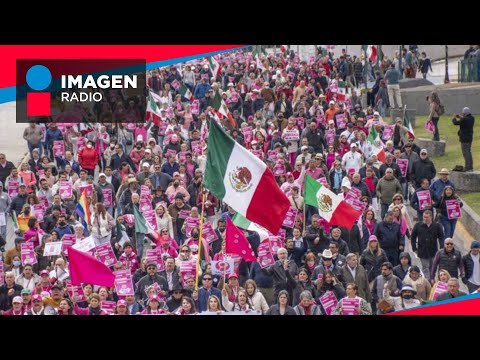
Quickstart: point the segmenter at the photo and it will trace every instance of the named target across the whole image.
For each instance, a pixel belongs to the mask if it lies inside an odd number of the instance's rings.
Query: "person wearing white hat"
[[[416,307],[421,305],[421,301],[415,298],[416,292],[410,285],[404,285],[401,289],[400,296],[396,296],[392,297],[390,294],[390,290],[386,286],[384,290],[384,300],[390,304],[393,308],[392,311],[399,311]]]
[[[446,186],[450,186],[454,189],[455,189],[455,185],[448,177],[450,173],[448,169],[446,168],[442,168],[440,172],[438,172],[439,178],[431,184],[430,188],[433,192],[434,194],[434,198],[439,200],[441,198],[443,191]]]
[[[349,151],[343,155],[342,160],[342,165],[345,169],[354,168],[356,173],[357,172],[358,172],[362,166],[362,156],[357,150],[358,147],[356,143],[352,143],[350,146],[350,151]]]
[[[462,111],[462,115],[455,115],[452,121],[453,124],[460,127],[458,134],[461,145],[462,152],[465,162],[465,166],[464,170],[468,172],[473,171],[473,161],[471,149],[472,144],[473,140],[473,129],[475,120],[471,113],[471,111],[468,107],[464,107]]]

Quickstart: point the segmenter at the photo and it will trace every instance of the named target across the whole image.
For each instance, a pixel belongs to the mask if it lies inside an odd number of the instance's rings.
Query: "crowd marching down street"
[[[285,47],[270,56],[248,48],[147,71],[144,81],[145,96],[129,96],[127,91],[105,93],[102,102],[79,102],[55,116],[34,118],[22,134],[30,154],[18,167],[0,152],[0,244],[4,256],[0,264],[0,315],[372,315],[388,313],[465,295],[459,288],[462,282],[470,293],[480,288],[480,242],[473,241],[469,253],[463,256],[452,244],[462,205],[446,168],[437,169],[426,150],[416,146],[414,132],[407,117],[386,120],[387,106],[402,108],[393,61],[373,72],[374,54],[367,50],[367,60],[343,54],[339,59],[322,51],[306,60]],[[375,83],[371,89],[362,89],[366,68]],[[7,234],[13,234],[12,246],[7,246]],[[367,92],[367,104],[362,103],[362,92]],[[462,117],[472,116],[464,107]]]

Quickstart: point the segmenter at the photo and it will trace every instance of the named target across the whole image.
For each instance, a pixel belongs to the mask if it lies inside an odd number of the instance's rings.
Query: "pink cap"
[[[127,306],[127,304],[125,300],[118,300],[116,305],[118,306],[116,307],[121,306]]]
[[[40,276],[46,275],[50,275],[50,272],[47,270],[43,270],[40,272]]]
[[[160,299],[158,295],[153,295],[149,297],[149,302],[154,301],[160,302]]]
[[[285,175],[288,177],[292,176],[294,175],[290,172],[289,172]]]
[[[34,294],[36,295],[33,295],[31,300],[33,301],[31,302],[38,301],[42,301],[43,299],[42,295],[38,294]]]
[[[234,272],[230,274],[229,273],[228,279],[233,278],[237,278],[238,280],[238,275]]]
[[[348,174],[352,174],[355,173],[355,169],[353,168],[349,168],[348,170]]]
[[[19,296],[17,296],[13,298],[12,303],[12,304],[17,303],[18,303],[22,304],[23,302],[22,298]]]
[[[371,241],[378,241],[377,237],[374,235],[372,235],[370,236],[368,241],[370,242]]]

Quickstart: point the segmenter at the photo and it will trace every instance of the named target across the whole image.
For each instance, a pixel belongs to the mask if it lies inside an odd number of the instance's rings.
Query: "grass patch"
[[[451,171],[456,165],[465,165],[460,145],[458,134],[459,126],[453,125],[451,121],[452,116],[440,116],[439,125],[440,138],[446,141],[446,150],[444,156],[432,158],[434,162],[435,166],[438,172],[442,168],[446,168]],[[480,132],[480,115],[474,115],[475,119],[474,132],[474,140],[472,144],[473,165],[475,170],[480,170],[480,142],[476,140]],[[459,193],[462,199],[478,214],[480,214],[480,192],[473,192],[469,193]],[[434,136],[423,128],[428,116],[416,116],[416,126],[414,129],[416,138],[423,138],[432,139]],[[390,118],[386,118],[386,123],[390,123]]]

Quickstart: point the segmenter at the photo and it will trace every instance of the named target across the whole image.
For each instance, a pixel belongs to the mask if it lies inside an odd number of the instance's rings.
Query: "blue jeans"
[[[42,143],[36,144],[38,145],[33,145],[27,142],[28,148],[30,155],[31,158],[33,158],[32,153],[33,149],[38,148],[39,152],[39,157],[41,158],[43,152],[43,148]]]
[[[449,218],[442,215],[440,217],[440,222],[444,228],[445,238],[453,238],[453,236],[455,229],[457,221],[457,219],[447,219]]]
[[[186,237],[185,236],[183,233],[178,233],[180,234],[174,235],[174,237],[176,241],[179,246],[182,246],[184,241],[185,241]]]
[[[381,204],[381,217],[382,219],[380,221],[384,219],[386,213],[388,212],[389,204]]]

